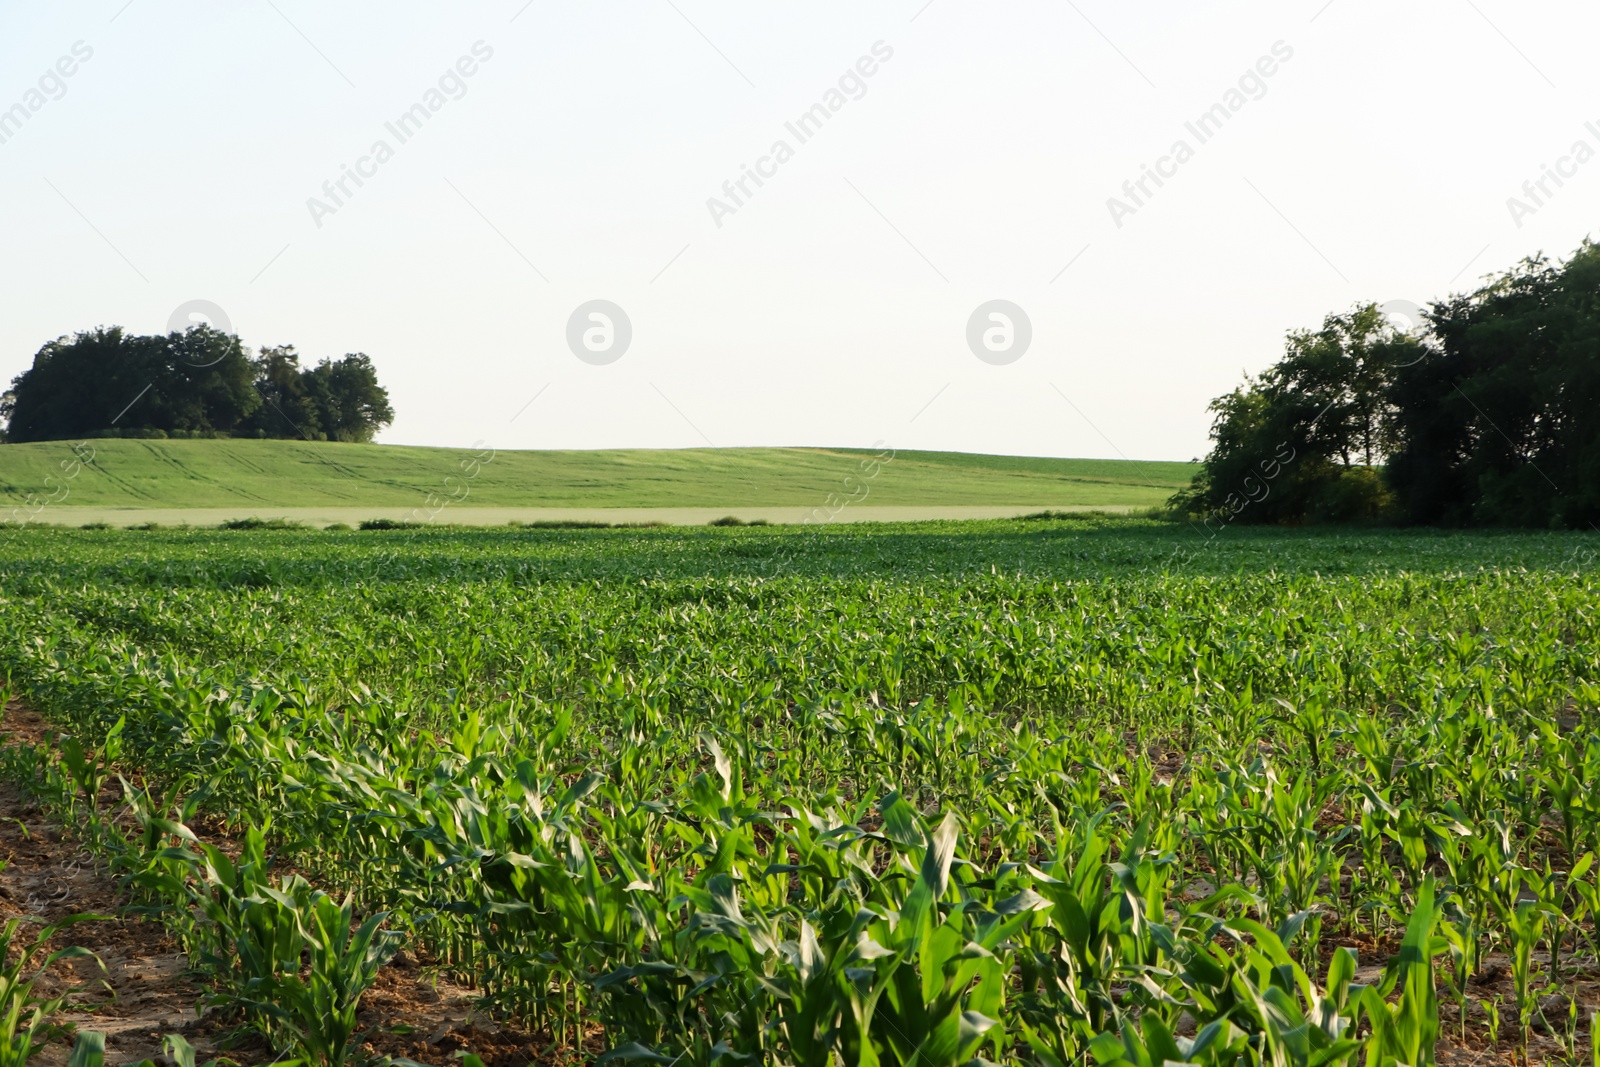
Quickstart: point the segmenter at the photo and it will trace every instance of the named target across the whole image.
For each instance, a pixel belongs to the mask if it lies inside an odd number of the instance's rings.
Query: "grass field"
[[[929,517],[928,509],[943,509],[945,517],[981,517],[979,509],[1138,508],[1158,505],[1190,480],[1193,464],[991,456],[928,452],[899,452],[864,476],[861,464],[875,462],[872,452],[813,448],[500,452],[279,441],[168,441],[100,440],[85,443],[94,458],[64,479],[62,463],[72,465],[74,441],[0,446],[0,518],[14,508],[16,518],[75,525],[94,521],[214,524],[235,517],[286,517],[322,523],[429,513],[451,522],[499,524],[511,519],[610,517],[623,522],[620,512],[649,509],[660,522],[725,514],[790,522],[819,507],[849,519],[865,508],[924,508],[900,517]]]
[[[119,986],[134,1024],[74,1007],[83,1030],[119,1026],[108,1049],[143,1056],[161,1022],[136,1007],[161,959],[213,1007],[186,1032],[208,1058],[232,1029],[251,1036],[227,1053],[247,1064],[288,1056],[323,1067],[388,1054],[444,1065],[466,1050],[494,1067],[593,1060],[686,1064],[1131,1065],[1183,1062],[1228,1067],[1593,1061],[1600,979],[1595,920],[1600,907],[1600,574],[1593,535],[1229,530],[1211,541],[1180,525],[1098,519],[735,529],[284,531],[0,530],[0,661],[18,734],[0,752],[0,778],[69,834],[59,862],[87,853],[106,875],[49,914],[137,906],[171,938]],[[477,1012],[440,1015],[441,988]],[[16,850],[52,836],[21,823]]]

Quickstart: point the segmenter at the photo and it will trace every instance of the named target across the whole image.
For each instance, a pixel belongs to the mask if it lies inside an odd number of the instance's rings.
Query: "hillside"
[[[830,493],[858,497],[851,507],[938,509],[1088,507],[1125,508],[1156,505],[1189,481],[1194,466],[1188,463],[1038,458],[901,451],[866,483],[867,497],[860,499],[858,466],[873,453],[848,449],[790,448],[498,452],[468,481],[460,468],[474,453],[458,449],[249,440],[92,440],[93,461],[63,484],[61,464],[73,460],[70,442],[0,445],[0,504],[5,510],[43,500],[62,522],[94,512],[185,511],[222,512],[229,516],[318,514],[344,518],[347,511],[402,512],[455,496],[452,515],[464,509],[808,509],[822,505]]]

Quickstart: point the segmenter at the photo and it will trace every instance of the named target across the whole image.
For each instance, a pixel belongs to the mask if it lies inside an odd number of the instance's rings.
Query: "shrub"
[[[1310,518],[1316,522],[1348,523],[1353,522],[1369,522],[1383,518],[1393,510],[1394,498],[1377,467],[1352,467],[1343,471],[1339,477],[1326,484],[1313,500]]]
[[[613,528],[613,524],[596,521],[570,520],[536,520],[520,524],[523,529],[559,530],[582,529],[608,529]]]
[[[306,528],[302,523],[282,518],[265,519],[254,517],[226,521],[219,525],[218,529],[251,531],[256,530],[301,530]]]
[[[1016,521],[1095,521],[1122,517],[1103,510],[1065,511],[1056,511],[1047,510],[1018,516]],[[1149,509],[1152,513],[1162,509]],[[1148,513],[1145,517],[1151,517]],[[1164,510],[1160,513],[1165,514]]]

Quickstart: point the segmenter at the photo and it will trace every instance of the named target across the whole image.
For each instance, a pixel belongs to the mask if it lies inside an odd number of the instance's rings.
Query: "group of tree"
[[[253,437],[365,442],[393,420],[394,414],[368,355],[357,353],[303,368],[293,346],[266,347],[253,354],[236,336],[199,324],[182,333],[146,336],[127,334],[120,327],[100,328],[46,343],[0,399],[0,416],[7,420],[5,439],[11,442],[108,437]]]
[[[1190,488],[1174,497],[1173,504],[1215,530],[1230,522],[1294,524],[1310,522],[1385,521],[1416,525],[1486,525],[1589,528],[1600,524],[1600,246],[1588,241],[1565,263],[1536,256],[1467,294],[1449,297],[1427,308],[1420,328],[1401,328],[1372,303],[1325,319],[1320,329],[1291,332],[1280,362],[1212,403],[1212,448]]]

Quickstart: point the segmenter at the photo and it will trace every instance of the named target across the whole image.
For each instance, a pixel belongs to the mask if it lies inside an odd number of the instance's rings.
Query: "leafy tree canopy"
[[[1434,303],[1420,335],[1399,330],[1371,303],[1326,318],[1319,330],[1291,331],[1280,362],[1211,404],[1213,446],[1193,484],[1172,502],[1214,530],[1230,522],[1281,523],[1386,519],[1417,524],[1579,526],[1600,523],[1600,247],[1587,241],[1567,263],[1534,257],[1474,291]]]
[[[15,378],[0,402],[0,417],[7,419],[6,440],[17,442],[111,436],[230,436],[367,442],[395,416],[368,355],[357,353],[302,369],[293,346],[268,347],[253,355],[236,337],[199,324],[182,333],[152,336],[127,335],[120,327],[99,328],[46,343],[36,355],[32,367]]]

